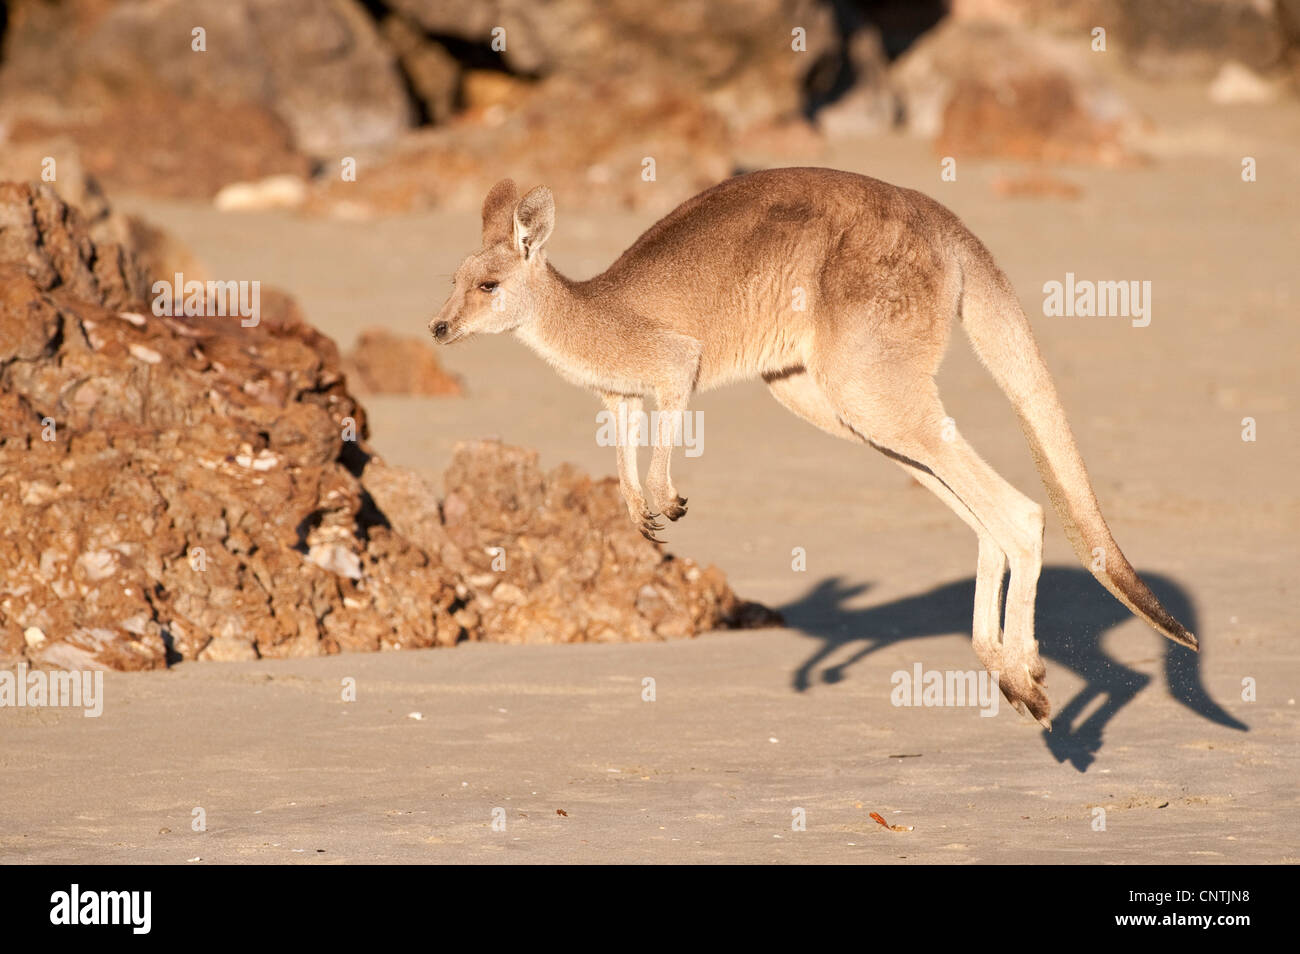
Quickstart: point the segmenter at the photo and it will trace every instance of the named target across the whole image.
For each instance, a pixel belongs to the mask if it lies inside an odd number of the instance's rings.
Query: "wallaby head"
[[[463,261],[453,276],[453,291],[438,313],[429,323],[429,330],[438,343],[449,343],[477,333],[496,333],[513,330],[529,322],[536,314],[538,287],[546,272],[545,246],[554,226],[554,199],[549,189],[539,185],[520,199],[514,180],[504,179],[491,189],[482,206],[482,247]]]

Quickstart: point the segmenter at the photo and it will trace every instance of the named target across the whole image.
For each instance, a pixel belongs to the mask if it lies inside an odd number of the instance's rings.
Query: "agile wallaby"
[[[617,457],[621,488],[633,520],[653,540],[657,514],[678,520],[686,511],[668,473],[675,429],[694,391],[760,375],[785,407],[831,434],[870,445],[908,470],[971,527],[979,541],[973,628],[973,649],[1014,706],[1050,728],[1045,672],[1034,637],[1034,609],[1044,530],[1043,509],[1000,477],[961,437],[944,428],[946,415],[934,380],[955,318],[963,325],[976,353],[1017,411],[1047,489],[1079,559],[1114,596],[1164,636],[1195,650],[1198,640],[1166,611],[1121,552],[1106,525],[1053,383],[1014,291],[988,250],[949,210],[919,192],[836,170],[807,168],[762,171],[734,177],[687,201],[648,230],[603,274],[582,283],[564,278],[546,260],[545,247],[555,223],[551,191],[539,186],[520,198],[511,179],[494,185],[482,207],[482,247],[458,266],[452,294],[428,328],[444,344],[475,333],[513,331],[566,378],[601,394],[611,412],[626,401],[639,416],[643,396],[654,394],[661,412],[647,483],[648,507],[638,479],[635,443],[619,442]],[[1009,566],[1004,632],[1000,626],[1003,578]],[[805,292],[804,310],[792,308],[796,287]]]

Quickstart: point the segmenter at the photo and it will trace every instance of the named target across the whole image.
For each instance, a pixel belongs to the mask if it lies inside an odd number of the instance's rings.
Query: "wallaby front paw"
[[[673,521],[680,519],[687,511],[686,503],[688,499],[678,496],[676,496],[675,501],[662,509],[662,515]]]
[[[648,489],[649,502],[656,512],[669,519],[675,521],[686,513],[686,498],[681,497],[671,485],[665,486],[657,486],[652,482]]]
[[[661,544],[665,542],[654,534],[663,530],[663,525],[655,519],[657,515],[653,514],[647,510],[643,510],[639,515],[634,515],[633,520],[643,537],[652,542]]]

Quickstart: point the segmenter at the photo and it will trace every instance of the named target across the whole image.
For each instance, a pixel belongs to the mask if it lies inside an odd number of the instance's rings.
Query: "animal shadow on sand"
[[[1049,663],[1049,682],[1053,663],[1067,667],[1085,680],[1085,686],[1062,706],[1054,706],[1051,731],[1042,734],[1047,747],[1059,762],[1069,762],[1079,771],[1086,771],[1100,749],[1106,724],[1152,680],[1105,653],[1101,640],[1109,629],[1134,617],[1082,569],[1044,566],[1040,577],[1035,624],[1040,653]],[[869,584],[847,584],[839,577],[822,580],[800,599],[780,607],[788,625],[821,642],[794,672],[791,680],[796,691],[807,691],[816,679],[829,685],[843,680],[851,667],[884,646],[916,638],[970,632],[975,582],[973,578],[938,587],[925,593],[869,608],[849,609],[844,605],[864,592]],[[1201,681],[1199,655],[1171,642],[1161,641],[1166,687],[1173,698],[1212,723],[1243,731],[1249,728],[1212,699]],[[1181,586],[1158,574],[1143,576],[1162,603],[1195,633],[1199,633],[1195,611]],[[823,666],[831,656],[856,645],[849,659]],[[1100,704],[1079,721],[1082,714],[1099,700]],[[972,652],[972,668],[980,668]]]

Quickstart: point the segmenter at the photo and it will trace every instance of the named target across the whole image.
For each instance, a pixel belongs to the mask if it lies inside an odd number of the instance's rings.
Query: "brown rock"
[[[470,444],[455,455],[441,507],[414,476],[374,460],[366,446],[365,412],[346,390],[336,346],[306,323],[290,298],[265,290],[260,323],[249,328],[232,318],[153,316],[129,276],[134,250],[96,246],[80,217],[45,186],[0,183],[0,554],[0,662],[24,658],[43,666],[154,669],[178,658],[230,660],[452,645],[463,638],[526,641],[678,638],[714,626],[758,623],[771,617],[735,598],[719,572],[665,556],[631,529],[614,480],[595,481],[566,466],[543,476],[534,453],[495,444]]]
[[[147,277],[133,255],[123,245],[105,241],[95,244],[80,212],[66,205],[50,186],[0,182],[0,262],[21,265],[43,292],[59,288],[78,298],[117,308],[145,296]]]
[[[471,112],[451,124],[414,137],[360,174],[356,182],[330,181],[316,201],[317,208],[362,208],[374,212],[406,211],[442,206],[477,208],[491,185],[506,175],[528,184],[545,183],[556,193],[557,201],[571,208],[616,207],[666,212],[684,199],[732,173],[732,135],[724,119],[693,94],[668,82],[648,84],[616,75],[585,81],[559,76],[532,85],[516,80],[505,81],[528,90],[509,108],[500,102]]]
[[[804,80],[839,41],[831,5],[813,0],[714,0],[708,3],[647,4],[641,0],[557,0],[542,6],[527,0],[389,0],[389,4],[433,34],[458,38],[488,47],[496,40],[502,62],[514,72],[532,76],[564,76],[586,80],[619,77],[652,86],[669,80],[716,110],[733,129],[790,117],[802,110]],[[804,30],[805,51],[793,49],[794,29]]]
[[[246,121],[261,113],[283,121],[300,149],[318,151],[388,140],[411,124],[411,106],[392,56],[362,5],[354,0],[154,0],[150,3],[83,1],[51,5],[37,0],[21,0],[14,4],[0,77],[9,99],[25,99],[40,115],[70,115],[83,111],[118,115],[139,95],[157,90],[162,100],[197,101],[214,110],[229,109]],[[221,145],[231,131],[218,122],[205,131],[201,123],[180,124],[208,148]],[[223,144],[233,153],[237,143],[257,140],[235,134]],[[149,146],[149,136],[134,128],[136,146]],[[203,28],[205,49],[196,51],[196,28]],[[225,181],[260,178],[263,174],[235,174]],[[164,113],[158,118],[174,123],[187,117]]]
[[[434,645],[440,636],[436,617],[454,602],[454,583],[403,541],[384,541],[382,526],[368,539],[358,533],[364,491],[349,469],[364,450],[341,436],[350,429],[364,439],[365,415],[343,388],[336,349],[304,323],[289,300],[268,292],[260,325],[247,329],[233,319],[159,318],[89,267],[102,256],[79,219],[47,189],[0,184],[0,269],[6,270],[0,324],[18,344],[0,356],[0,385],[8,412],[0,456],[0,547],[9,570],[0,586],[0,655],[24,654],[40,664],[145,668],[163,665],[171,652],[185,658],[242,658],[336,651],[358,642]],[[421,588],[419,613],[381,613],[390,579]],[[322,565],[305,557],[325,547],[377,566],[372,579],[338,572],[346,556]],[[14,635],[33,625],[46,635],[39,647],[19,646]]]
[[[57,119],[48,114],[15,119],[9,136],[18,143],[42,142],[63,135],[76,143],[87,171],[113,189],[180,198],[211,198],[225,184],[283,174],[307,176],[311,163],[295,149],[288,129],[280,118],[259,105],[227,104],[204,96],[184,97],[161,88],[140,91],[87,113]]]
[[[28,182],[36,187],[45,184],[57,189],[59,195],[68,206],[75,208],[97,248],[116,246],[132,248],[137,265],[147,284],[160,277],[170,280],[176,272],[204,281],[204,271],[189,249],[174,236],[162,229],[135,216],[113,212],[97,179],[86,170],[77,143],[67,136],[23,143],[8,143],[0,154],[0,181]]]
[[[413,21],[399,14],[390,14],[380,22],[380,34],[395,55],[412,92],[418,99],[428,122],[436,124],[449,120],[457,106],[457,96],[461,80],[461,65],[442,45],[428,39],[423,32]]]
[[[354,349],[344,358],[343,367],[350,381],[361,393],[449,396],[460,396],[464,391],[462,381],[442,368],[432,347],[424,338],[396,335],[382,329],[369,329],[362,332]]]
[[[935,137],[935,149],[941,155],[962,158],[994,157],[1116,165],[1139,159],[1127,145],[1141,120],[1091,66],[1086,45],[1063,41],[994,23],[949,20],[924,37],[895,63],[890,79],[900,96],[906,126],[915,134]]]
[[[461,577],[486,639],[511,642],[562,642],[685,638],[709,628],[776,625],[781,618],[770,610],[738,600],[718,570],[664,554],[632,527],[615,478],[595,480],[565,464],[543,475],[535,452],[488,441],[460,443],[445,477],[446,497],[438,508],[434,494],[412,475],[372,462],[362,479],[396,531],[442,557]]]
[[[1300,38],[1300,6],[1293,0],[1080,0],[952,0],[952,16],[957,19],[989,21],[1070,35],[1086,47],[1094,27],[1107,29],[1107,51],[1122,57],[1127,65],[1154,79],[1213,77],[1226,62],[1238,62],[1253,71],[1266,74],[1286,65],[1287,60],[1300,55],[1295,46]]]

